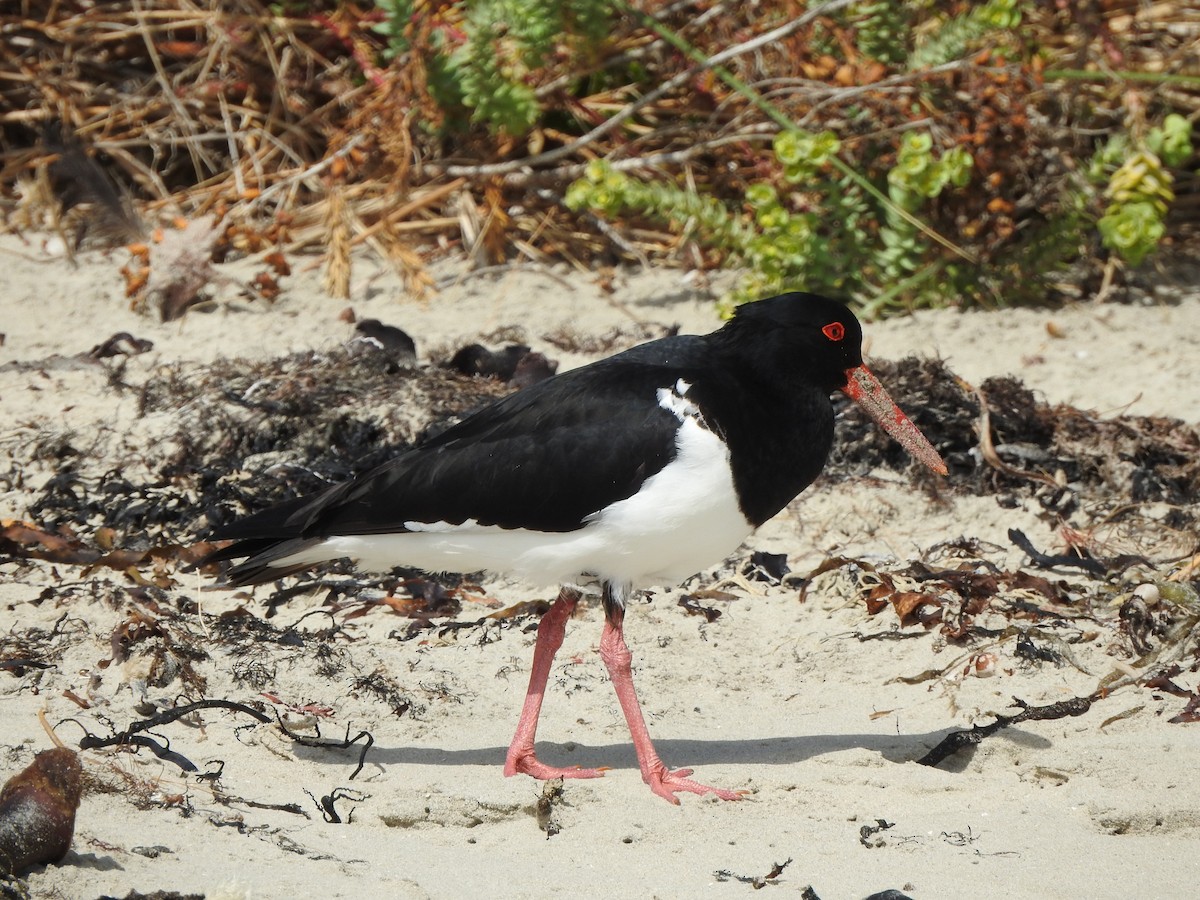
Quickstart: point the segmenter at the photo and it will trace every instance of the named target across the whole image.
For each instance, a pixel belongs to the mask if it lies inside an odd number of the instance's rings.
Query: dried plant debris
[[[149,245],[149,273],[144,290],[135,297],[136,305],[155,306],[164,322],[182,317],[189,307],[204,300],[202,291],[218,278],[213,262],[216,245],[222,235],[215,216],[206,216],[185,223],[183,228],[163,230],[160,240]]]
[[[977,745],[985,738],[1007,727],[1027,721],[1050,720],[1083,715],[1089,711],[1096,697],[1076,697],[1065,701],[1034,707],[1017,698],[1012,699],[1022,712],[1012,716],[997,715],[994,721],[986,725],[976,725],[968,730],[951,732],[937,745],[917,761],[921,765],[936,766],[950,756],[967,747]]]
[[[1028,497],[1062,517],[1074,511],[1084,490],[1091,504],[1102,503],[1110,510],[1132,504],[1156,502],[1176,507],[1165,524],[1181,530],[1196,525],[1195,501],[1200,495],[1200,430],[1178,420],[1159,417],[1122,416],[1106,419],[1068,406],[1042,404],[1017,378],[989,378],[978,391],[963,383],[940,361],[909,358],[896,363],[872,362],[888,389],[948,462],[951,489],[994,495],[1012,504]],[[907,469],[912,461],[849,401],[841,403],[837,419],[838,437],[826,471],[829,477],[844,478],[878,468]],[[999,469],[987,461],[980,442],[981,402],[986,402],[989,443],[1005,465]]]
[[[741,574],[749,580],[766,582],[770,584],[779,584],[791,570],[788,564],[786,554],[771,553],[764,551],[753,551],[748,561],[742,568]]]
[[[541,618],[550,607],[550,601],[538,599],[521,602],[473,620],[448,621],[434,622],[429,615],[410,615],[414,620],[403,632],[393,631],[389,637],[402,641],[428,636],[429,632],[434,632],[437,638],[444,640],[449,636],[467,632],[477,632],[476,642],[480,645],[491,643],[499,632],[515,628],[523,632],[535,631]]]
[[[0,635],[0,670],[18,679],[29,679],[27,683],[32,687],[36,687],[43,672],[58,666],[70,645],[90,630],[88,624],[81,619],[71,616],[70,612],[63,612],[50,629],[33,626],[21,628],[14,625]],[[50,595],[59,593],[56,589],[47,588],[35,603],[43,602]],[[64,590],[62,594],[72,596],[72,591]]]
[[[1117,57],[1126,71],[1176,74],[1195,54],[1188,4],[1108,4],[1074,15],[1026,9],[1019,52],[1001,48],[970,57],[972,65],[941,67],[902,51],[915,36],[937,30],[958,35],[967,19],[947,20],[945,4],[925,4],[900,17],[875,11],[793,18],[786,39],[760,41],[767,26],[755,5],[733,5],[698,29],[693,4],[650,3],[642,15],[608,13],[585,25],[542,8],[506,35],[504,57],[526,58],[517,81],[502,73],[491,104],[463,104],[469,85],[485,76],[483,33],[463,22],[460,4],[436,4],[406,25],[399,7],[325,3],[276,7],[258,0],[238,4],[61,0],[50,17],[23,15],[8,27],[15,63],[7,91],[0,176],[6,184],[52,168],[62,183],[64,139],[52,140],[58,120],[75,123],[82,151],[111,183],[158,207],[229,211],[240,218],[288,221],[292,245],[369,245],[419,282],[412,240],[464,245],[473,257],[496,261],[507,255],[559,256],[593,270],[616,256],[644,260],[647,252],[686,257],[701,268],[718,267],[727,256],[632,219],[615,226],[562,209],[562,190],[591,159],[610,158],[661,171],[665,178],[737,207],[748,183],[778,174],[766,142],[745,139],[771,122],[766,112],[718,77],[699,80],[692,55],[664,51],[664,39],[648,32],[646,15],[692,42],[705,59],[718,54],[745,85],[784,75],[803,82],[771,86],[776,113],[814,133],[870,127],[872,134],[842,146],[846,165],[881,184],[894,156],[884,136],[927,125],[929,110],[912,102],[913,90],[936,94],[939,144],[971,147],[977,187],[933,205],[922,214],[995,272],[1058,272],[1062,253],[1079,254],[1061,194],[1065,172],[1119,131],[1131,100],[1106,83],[1041,78],[1041,67],[1094,69]],[[1191,117],[1197,105],[1197,87],[1183,75],[1134,98]],[[145,53],[146,18],[172,21],[165,52]],[[637,115],[638,129],[599,127],[582,109]],[[1006,279],[1007,292],[1043,293],[1042,279]],[[917,72],[921,84],[864,90],[893,76],[911,82]],[[199,81],[191,68],[203,49],[213,56]],[[553,51],[532,53],[530,27]],[[1085,254],[1091,274],[1105,254]],[[447,55],[460,43],[466,58],[452,62]],[[536,100],[511,97],[536,87]],[[112,78],[113,59],[121,61],[121,78]]]
[[[76,446],[71,435],[22,448],[30,463],[54,472],[29,505],[28,514],[45,533],[58,534],[63,527],[79,537],[107,527],[119,532],[118,542],[144,552],[159,544],[171,553],[203,536],[211,526],[282,499],[307,493],[364,471],[417,442],[427,430],[444,427],[459,416],[512,390],[491,380],[470,378],[440,368],[400,369],[383,353],[359,354],[340,349],[331,353],[301,353],[261,362],[219,360],[199,374],[180,365],[157,370],[137,388],[141,415],[175,423],[169,432],[142,444],[108,448],[107,460]],[[69,561],[87,564],[126,563],[125,559],[103,560],[97,551]],[[121,465],[125,457],[141,461],[141,465]]]
[[[1053,620],[1070,620],[1090,613],[1090,608],[1078,602],[1089,593],[1087,589],[1061,580],[1056,582],[1020,571],[1003,572],[983,560],[963,560],[950,567],[932,567],[918,560],[897,571],[880,571],[868,563],[857,563],[855,580],[868,612],[877,615],[890,607],[903,626],[919,624],[928,629],[939,627],[942,634],[952,640],[961,640],[984,632],[975,619],[985,613],[997,614],[1004,619]]]
[[[1088,573],[1102,577],[1111,572],[1119,572],[1132,565],[1138,564],[1149,566],[1150,562],[1142,556],[1127,554],[1115,559],[1107,561],[1095,558],[1087,546],[1072,547],[1072,552],[1064,554],[1047,554],[1037,550],[1023,532],[1018,529],[1009,529],[1008,534],[1011,541],[1027,553],[1034,564],[1042,569],[1069,568],[1079,568]]]
[[[895,827],[895,823],[889,822],[882,818],[877,818],[874,825],[862,825],[859,830],[859,843],[868,849],[872,849],[884,846],[886,842],[881,835],[888,830]]]
[[[393,716],[400,717],[408,714],[420,716],[425,709],[381,668],[353,680],[350,687],[351,696],[365,696],[372,697],[389,707]]]
[[[171,708],[142,720],[131,723],[126,729],[106,737],[100,737],[87,732],[79,743],[80,749],[89,750],[110,747],[144,747],[159,758],[176,765],[184,772],[194,772],[199,769],[192,761],[171,749],[166,739],[157,735],[153,737],[146,733],[151,729],[160,728],[206,709],[224,709],[244,714],[261,723],[269,723],[272,719],[261,711],[245,704],[221,699],[208,699]]]
[[[793,861],[791,857],[781,863],[774,863],[771,868],[766,874],[759,876],[750,876],[738,874],[726,869],[717,870],[712,874],[719,882],[734,881],[749,885],[757,890],[767,886],[777,884],[777,879]]]
[[[82,792],[82,768],[75,752],[64,747],[39,752],[27,768],[10,779],[0,791],[0,875],[19,875],[35,866],[59,861],[67,854],[73,837],[75,818]]]
[[[710,598],[703,596],[713,592],[698,591],[682,595],[679,599],[677,605],[690,615],[702,616],[707,623],[712,623],[721,617],[722,611],[711,606],[704,605],[701,600]],[[726,594],[725,597],[732,599],[733,595]]]
[[[1187,703],[1182,711],[1167,721],[1173,724],[1186,724],[1200,722],[1200,691],[1185,689],[1172,680],[1183,672],[1183,667],[1176,664],[1162,670],[1146,681],[1143,686],[1148,689],[1166,693],[1187,699]],[[1191,671],[1196,672],[1198,667],[1194,665]]]
[[[337,787],[330,794],[322,796],[319,800],[310,792],[305,791],[314,802],[327,824],[352,824],[354,811],[358,806],[351,806],[345,814],[344,820],[335,805],[342,801],[348,801],[353,804],[360,804],[369,799],[370,795],[349,788]]]
[[[842,566],[870,615],[879,616],[890,609],[901,628],[916,626],[937,631],[941,638],[973,649],[979,675],[993,674],[994,658],[987,652],[1011,642],[1013,658],[1023,666],[1068,666],[1088,672],[1075,658],[1074,647],[1108,635],[1110,654],[1139,660],[1139,668],[1152,663],[1162,652],[1200,652],[1194,645],[1200,612],[1185,603],[1161,602],[1159,584],[1180,588],[1179,595],[1195,591],[1190,585],[1167,582],[1118,583],[1095,577],[1049,579],[1020,570],[1004,571],[981,559],[968,559],[946,568],[917,561],[889,572],[864,561],[844,561]],[[945,675],[960,663],[957,659],[945,667],[902,680],[913,683]],[[1152,610],[1142,595],[1155,602]]]
[[[174,583],[163,565],[168,561],[187,564],[197,562],[214,549],[213,545],[203,542],[188,545],[166,544],[144,550],[112,549],[105,551],[94,545],[87,544],[62,525],[51,532],[32,523],[8,521],[0,523],[0,552],[12,558],[34,559],[82,566],[86,575],[102,567],[130,574],[141,583],[167,587]],[[100,533],[99,539],[102,543],[106,539]]]
[[[830,559],[801,580],[801,599],[817,579],[822,591],[856,598],[872,617],[883,620],[884,630],[861,629],[845,635],[861,641],[915,637],[932,632],[935,649],[956,645],[962,651],[922,671],[895,676],[890,682],[941,688],[954,710],[967,678],[1011,677],[1043,668],[1062,669],[1064,679],[1084,676],[1097,686],[1092,699],[1103,697],[1120,687],[1135,684],[1187,699],[1187,705],[1170,723],[1190,722],[1200,705],[1194,698],[1200,687],[1200,593],[1185,577],[1193,572],[1177,568],[1171,579],[1144,566],[1096,574],[1087,570],[1065,578],[1002,569],[986,559],[978,542],[959,541],[929,549],[924,560],[889,567],[862,560]],[[1180,671],[1187,671],[1187,680],[1170,682]]]
[[[564,788],[564,779],[560,777],[545,782],[534,806],[534,815],[539,829],[545,833],[548,840],[561,832],[562,827],[556,820],[555,811],[563,804]]]
[[[87,354],[89,358],[94,360],[105,359],[117,356],[134,356],[150,351],[154,345],[149,339],[140,339],[127,332],[118,332],[94,347]]]
[[[278,724],[283,733],[294,742],[303,746],[329,750],[339,750],[348,749],[363,740],[363,745],[360,750],[357,766],[348,777],[351,781],[361,772],[365,764],[366,756],[374,742],[373,736],[368,732],[364,730],[359,731],[354,737],[350,736],[350,725],[346,726],[346,733],[344,739],[331,739],[321,737],[317,720],[313,718],[314,737],[301,735],[291,730],[284,724],[283,720],[279,717]]]

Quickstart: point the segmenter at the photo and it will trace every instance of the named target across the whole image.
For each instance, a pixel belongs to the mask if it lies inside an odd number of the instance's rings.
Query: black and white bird
[[[576,778],[599,777],[604,770],[555,767],[539,762],[533,746],[551,663],[585,584],[599,583],[606,617],[599,649],[629,727],[644,782],[674,804],[676,792],[711,793],[728,800],[743,794],[693,782],[690,769],[668,769],[654,750],[632,683],[630,653],[622,636],[626,600],[634,586],[672,585],[728,557],[752,532],[782,509],[818,476],[826,461],[834,436],[833,390],[847,393],[920,462],[943,475],[947,470],[938,454],[861,362],[861,325],[842,304],[814,294],[790,293],[742,306],[731,320],[710,335],[662,338],[555,377],[497,401],[429,440],[356,479],[263,511],[223,528],[215,537],[235,541],[214,556],[242,560],[227,573],[232,586],[266,582],[324,561],[350,557],[364,570],[383,571],[402,565],[435,572],[492,570],[536,584],[563,586],[538,629],[528,690],[504,774]]]

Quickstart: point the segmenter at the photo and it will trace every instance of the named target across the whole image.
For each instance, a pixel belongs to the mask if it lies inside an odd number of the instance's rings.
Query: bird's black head
[[[738,365],[756,371],[762,383],[771,383],[782,377],[787,385],[811,397],[815,388],[827,393],[839,389],[858,404],[884,431],[900,442],[912,456],[939,474],[946,474],[945,463],[923,435],[887,394],[884,388],[861,360],[862,332],[856,317],[840,303],[819,295],[792,292],[739,307],[736,317],[713,336],[716,345],[735,358]]]
[[[734,319],[722,329],[737,346],[740,353],[754,352],[767,366],[779,371],[791,373],[807,382],[831,391],[846,386],[847,371],[861,365],[862,330],[854,314],[842,303],[820,295],[802,292],[790,292],[738,307]]]

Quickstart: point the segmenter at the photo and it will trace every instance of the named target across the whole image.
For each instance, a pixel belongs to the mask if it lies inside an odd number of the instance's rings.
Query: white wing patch
[[[700,418],[700,412],[696,404],[686,398],[687,392],[692,385],[680,377],[673,390],[668,388],[658,388],[657,396],[660,407],[670,412],[681,422],[688,418]]]

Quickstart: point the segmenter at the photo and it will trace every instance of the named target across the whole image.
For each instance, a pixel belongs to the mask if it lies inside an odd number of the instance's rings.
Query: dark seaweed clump
[[[1071,512],[1083,492],[1090,502],[1108,508],[1150,502],[1171,504],[1170,524],[1177,529],[1196,524],[1195,504],[1200,497],[1200,433],[1194,425],[1166,417],[1122,416],[1104,419],[1074,407],[1044,404],[1017,377],[988,378],[976,391],[958,379],[940,360],[908,358],[895,363],[875,362],[872,367],[897,403],[906,411],[948,462],[950,489],[998,496],[1011,502],[1022,497],[1035,497],[1059,516]],[[844,480],[880,468],[909,472],[932,488],[938,480],[921,469],[851,401],[837,399],[836,442],[826,470],[827,477]],[[981,398],[986,398],[991,440],[1001,465],[994,464],[980,448]]]
[[[40,524],[85,532],[104,527],[117,529],[135,542],[183,541],[201,538],[211,527],[278,501],[307,494],[376,466],[476,408],[512,390],[496,380],[466,376],[444,368],[397,368],[383,354],[356,354],[340,350],[330,353],[303,352],[265,361],[221,360],[199,372],[178,366],[154,373],[138,388],[141,415],[168,413],[178,420],[170,438],[126,449],[146,464],[136,467],[47,446],[57,471],[30,503],[29,516]]]

